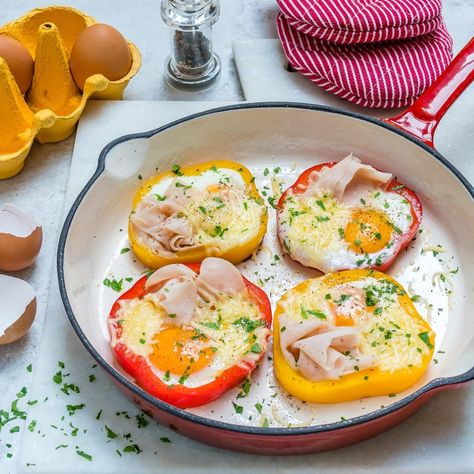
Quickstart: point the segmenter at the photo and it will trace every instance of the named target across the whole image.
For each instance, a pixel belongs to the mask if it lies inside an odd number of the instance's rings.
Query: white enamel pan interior
[[[101,155],[97,171],[76,201],[67,218],[60,240],[58,263],[61,292],[68,315],[79,337],[98,362],[121,383],[161,408],[198,422],[265,434],[272,431],[299,433],[336,427],[342,418],[350,424],[378,417],[409,403],[422,393],[439,386],[450,386],[474,378],[474,319],[472,315],[474,304],[474,253],[472,249],[474,230],[473,188],[443,157],[407,134],[373,119],[324,107],[299,104],[264,103],[241,105],[218,109],[188,117],[153,131],[119,138],[106,147]],[[416,304],[421,314],[430,321],[437,335],[434,359],[422,380],[410,389],[395,396],[370,398],[332,405],[302,404],[280,388],[273,375],[270,349],[264,362],[253,376],[249,396],[235,400],[241,388],[234,389],[213,403],[187,411],[178,410],[147,395],[116,364],[111,352],[106,322],[109,310],[118,293],[103,285],[104,278],[123,280],[123,290],[133,285],[124,278],[138,278],[145,269],[135,258],[133,252],[121,253],[121,249],[129,246],[127,238],[127,223],[133,196],[141,181],[176,164],[183,166],[215,159],[229,159],[242,163],[254,173],[260,192],[272,196],[271,179],[275,179],[285,190],[303,170],[318,163],[342,159],[351,152],[374,167],[392,173],[417,192],[424,206],[422,230],[408,250],[400,255],[389,273],[405,285],[410,294],[421,295]],[[307,269],[283,256],[276,238],[275,212],[270,206],[268,230],[262,245],[254,258],[238,265],[246,277],[264,288],[274,304],[282,293],[304,279],[320,275],[317,271]],[[243,414],[235,413],[232,400],[244,407]],[[255,407],[255,403],[264,406],[260,414]],[[275,262],[274,254],[282,258]]]

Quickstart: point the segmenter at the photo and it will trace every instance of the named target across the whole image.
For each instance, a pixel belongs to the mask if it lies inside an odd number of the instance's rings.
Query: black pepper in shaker
[[[218,20],[220,11],[219,0],[162,0],[161,9],[161,14],[164,21],[171,29],[171,54],[166,63],[165,77],[168,83],[175,88],[191,90],[205,90],[215,83],[219,76],[221,68],[219,57],[213,52],[212,37],[212,25]]]

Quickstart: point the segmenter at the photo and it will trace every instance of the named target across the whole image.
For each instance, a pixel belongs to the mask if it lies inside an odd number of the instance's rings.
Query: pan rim
[[[111,377],[133,393],[160,410],[189,422],[209,428],[247,435],[255,435],[272,437],[279,436],[296,436],[301,437],[345,429],[381,419],[398,411],[409,405],[427,393],[443,387],[447,388],[474,380],[474,366],[462,374],[454,376],[436,378],[408,396],[388,406],[363,415],[329,424],[290,428],[274,427],[257,427],[231,424],[197,415],[175,407],[152,396],[126,378],[106,361],[95,348],[84,333],[72,309],[67,293],[64,272],[64,254],[70,228],[75,215],[84,198],[105,169],[105,160],[109,152],[118,144],[137,139],[146,139],[182,124],[205,116],[245,109],[283,108],[319,111],[352,117],[382,127],[403,137],[426,151],[453,173],[474,200],[474,188],[458,169],[438,152],[407,132],[376,118],[355,112],[342,110],[332,107],[307,103],[289,102],[266,102],[246,102],[214,108],[186,116],[162,126],[148,131],[124,135],[115,139],[107,144],[100,153],[96,170],[74,201],[66,217],[60,234],[57,252],[57,273],[61,298],[68,318],[77,336],[93,358]]]

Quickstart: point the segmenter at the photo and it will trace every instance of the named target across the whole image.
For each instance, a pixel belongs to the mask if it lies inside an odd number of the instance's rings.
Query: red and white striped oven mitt
[[[277,19],[278,32],[286,56],[291,66],[327,91],[349,101],[365,107],[390,108],[408,106],[440,75],[452,58],[452,40],[443,23],[440,14],[439,0],[278,0],[282,10]],[[350,7],[358,14],[350,17]],[[423,8],[421,4],[431,6]]]
[[[288,21],[289,25],[305,34],[318,39],[340,44],[368,43],[412,38],[429,33],[439,28],[442,23],[441,10],[441,0],[277,0],[282,13]]]

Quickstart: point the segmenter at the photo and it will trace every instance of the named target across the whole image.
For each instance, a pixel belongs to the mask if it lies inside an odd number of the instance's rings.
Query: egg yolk
[[[347,225],[345,231],[345,239],[350,245],[351,250],[358,253],[373,253],[382,250],[390,241],[392,233],[392,226],[385,214],[379,211],[372,209],[364,209],[360,208],[352,211],[351,220]]]
[[[219,184],[212,184],[207,187],[207,191],[210,193],[216,193],[220,191],[221,187]]]
[[[192,374],[206,367],[211,361],[214,355],[214,351],[208,344],[209,341],[207,337],[199,334],[193,329],[185,329],[177,327],[169,327],[158,333],[154,339],[153,352],[150,356],[151,361],[155,367],[164,372],[168,371],[172,374],[181,376],[185,374]]]

